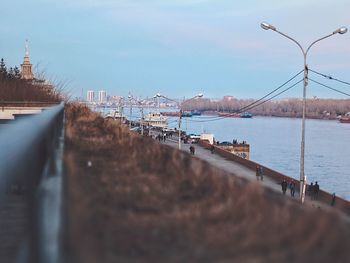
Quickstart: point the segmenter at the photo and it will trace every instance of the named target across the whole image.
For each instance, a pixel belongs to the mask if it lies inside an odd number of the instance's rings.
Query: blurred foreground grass
[[[149,138],[130,133],[127,129],[112,121],[107,121],[95,113],[90,112],[86,107],[70,104],[66,108],[65,155],[65,189],[66,231],[65,236],[68,262],[267,262],[350,262],[350,225],[336,215],[315,209],[306,208],[278,194],[214,168],[205,162],[193,158],[188,154],[155,142]]]

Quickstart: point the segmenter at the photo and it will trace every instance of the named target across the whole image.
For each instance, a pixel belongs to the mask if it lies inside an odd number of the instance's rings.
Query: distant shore
[[[263,114],[253,114],[253,116],[266,117],[271,117],[290,118],[302,118],[302,116],[297,114],[291,115],[293,114],[273,114],[269,115]],[[307,119],[311,119],[328,120],[336,120],[338,119],[337,116],[306,116]],[[218,112],[216,111],[202,111],[202,114],[205,115],[209,115],[218,116]],[[229,118],[231,117],[226,117]]]

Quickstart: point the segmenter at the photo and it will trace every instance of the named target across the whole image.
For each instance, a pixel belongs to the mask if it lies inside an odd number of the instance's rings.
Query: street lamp
[[[174,102],[178,105],[179,109],[179,113],[178,128],[178,149],[181,150],[181,128],[182,110],[182,104],[179,103],[179,102],[164,96],[158,93],[154,96],[157,97],[162,97],[166,99]],[[194,99],[203,97],[203,95],[204,94],[200,93],[195,96],[187,100],[187,101],[192,100]]]
[[[123,110],[124,98],[122,95],[119,99],[118,103],[118,107],[120,122],[120,124],[122,124]],[[116,116],[116,110],[114,114],[114,120]]]
[[[306,50],[293,38],[279,31],[272,25],[266,22],[262,22],[261,27],[265,30],[272,30],[289,39],[298,45],[302,52],[304,59],[304,75],[303,96],[302,119],[301,145],[300,166],[300,199],[303,204],[305,197],[305,191],[306,183],[304,169],[304,165],[305,143],[305,124],[306,102],[306,90],[308,83],[308,72],[307,59],[307,55],[311,47],[318,42],[322,40],[332,36],[336,34],[344,34],[348,31],[346,27],[341,27],[336,30],[330,34],[316,40],[310,44]]]
[[[144,116],[143,105],[141,101],[137,100],[136,100],[139,106],[141,106],[141,118],[140,122],[141,128],[141,133],[142,137],[144,133],[144,125],[143,120],[144,122]]]
[[[144,117],[143,105],[141,101],[132,97],[131,95],[128,95],[130,106],[130,116],[129,127],[131,130],[131,124],[132,108],[132,101],[136,102],[141,110],[140,109],[141,113],[140,125],[141,131],[141,135],[145,134],[144,133],[144,129],[143,125]]]
[[[129,129],[131,129],[131,124],[132,110],[132,103],[131,99],[132,101],[132,97],[129,93],[128,97],[129,101],[130,112],[129,125]]]

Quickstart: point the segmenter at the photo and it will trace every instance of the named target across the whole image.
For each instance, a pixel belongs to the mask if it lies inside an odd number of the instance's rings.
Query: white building
[[[107,94],[105,90],[100,90],[98,93],[98,101],[99,103],[103,103],[107,101]]]
[[[88,90],[87,93],[87,102],[94,102],[94,91],[92,90]]]

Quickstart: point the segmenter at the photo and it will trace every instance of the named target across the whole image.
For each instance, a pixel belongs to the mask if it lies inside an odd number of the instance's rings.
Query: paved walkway
[[[250,181],[259,183],[263,186],[278,192],[282,194],[281,183],[274,180],[269,177],[264,176],[263,181],[257,181],[256,176],[256,172],[242,165],[231,160],[229,160],[217,154],[212,154],[209,150],[204,148],[197,144],[186,144],[182,143],[181,146],[181,150],[190,153],[189,147],[192,145],[195,147],[195,156],[201,159],[206,161],[212,165],[216,167],[224,170],[236,176],[248,179]],[[333,210],[335,209],[328,204],[322,203],[318,201],[313,200],[308,196],[306,195],[304,205],[327,210]],[[178,138],[179,137],[175,136],[171,138],[167,138],[164,144],[169,145],[175,148],[178,148]],[[297,200],[299,200],[299,189],[296,187],[295,196],[291,197],[289,187],[286,194],[286,198],[291,198]],[[341,214],[345,216],[348,221],[350,221],[350,217],[340,212]]]
[[[268,177],[263,177],[263,181],[257,181],[256,176],[256,172],[242,165],[231,160],[229,160],[217,154],[213,154],[208,150],[204,148],[197,144],[187,144],[181,143],[181,150],[189,153],[190,151],[189,149],[191,145],[195,147],[195,156],[201,159],[206,161],[214,166],[222,169],[239,177],[245,178],[251,181],[256,181],[265,186],[279,192],[282,192],[280,182],[277,182]],[[165,144],[178,148],[178,142],[176,137],[166,140]]]

